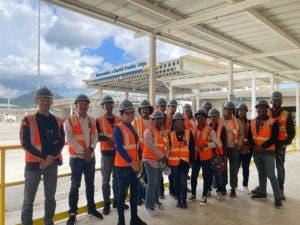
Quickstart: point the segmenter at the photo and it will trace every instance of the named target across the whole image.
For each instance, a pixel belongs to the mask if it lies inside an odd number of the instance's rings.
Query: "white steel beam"
[[[250,8],[267,3],[270,1],[268,0],[246,0],[244,1],[235,3],[215,9],[204,12],[200,12],[196,14],[191,17],[181,20],[168,23],[162,26],[158,27],[157,31],[167,31],[173,29],[178,29],[184,27],[201,23],[201,22],[209,20],[214,18],[232,14],[243,11]]]
[[[251,106],[251,113],[252,119],[255,118],[256,114],[256,107],[255,109],[256,101],[256,74],[253,70],[252,75],[252,87],[251,85],[252,89],[251,102],[252,103]]]
[[[233,62],[231,61],[229,61],[228,68],[228,101],[232,100],[231,99],[231,95],[233,95],[234,82],[233,81]]]
[[[156,76],[157,78],[156,69],[156,36],[155,34],[151,34],[150,37],[150,61],[149,80],[149,99],[152,105],[154,105],[156,102]]]
[[[263,58],[271,56],[291,55],[294,54],[300,54],[300,48],[296,48],[294,49],[290,49],[286,50],[276,51],[262,53],[258,53],[245,55],[240,55],[233,58],[235,59],[243,60],[248,59]]]

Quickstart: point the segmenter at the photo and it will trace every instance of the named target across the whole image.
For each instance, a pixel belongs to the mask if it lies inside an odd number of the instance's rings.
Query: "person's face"
[[[159,130],[161,130],[162,125],[163,127],[164,122],[164,118],[157,118],[153,120],[154,126]]]
[[[231,117],[233,114],[233,110],[229,108],[225,108],[224,107],[223,112],[224,117]]]
[[[263,105],[258,105],[256,108],[258,116],[266,116],[268,111],[268,107]]]
[[[36,104],[38,105],[39,109],[39,111],[44,112],[49,112],[50,108],[53,103],[53,99],[51,98],[36,98]]]
[[[177,106],[168,106],[168,110],[170,115],[174,115],[177,109]]]
[[[197,114],[195,117],[198,125],[201,126],[203,126],[204,125],[206,121],[206,117],[202,114]]]
[[[132,123],[135,117],[135,112],[134,108],[129,108],[131,109],[126,109],[124,112],[123,117],[124,121],[128,123]]]
[[[150,112],[150,108],[146,107],[145,108],[141,108],[141,116],[144,118],[149,118]]]
[[[282,99],[275,99],[273,100],[272,101],[272,106],[277,109],[281,108],[282,103]]]
[[[85,101],[78,101],[76,105],[76,109],[79,114],[84,115],[86,114],[89,108],[89,102]]]
[[[166,105],[157,105],[157,110],[163,113],[166,111]]]
[[[187,117],[190,118],[192,117],[192,110],[190,109],[186,109],[184,112]]]
[[[213,127],[216,127],[218,124],[219,120],[219,116],[214,116],[210,117],[211,122]]]
[[[113,110],[114,106],[114,103],[105,103],[102,105],[105,112],[109,114],[111,114]]]
[[[245,118],[246,116],[246,111],[241,109],[238,111],[238,114],[239,118]]]
[[[203,107],[202,109],[206,111],[207,114],[208,112],[211,108],[212,107]]]
[[[177,131],[184,131],[185,127],[184,120],[180,119],[176,119],[178,120],[174,120],[173,123],[174,129]]]

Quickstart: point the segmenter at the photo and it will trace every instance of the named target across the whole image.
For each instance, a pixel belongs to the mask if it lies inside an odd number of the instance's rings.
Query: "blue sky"
[[[47,86],[54,91],[66,97],[72,97],[82,92],[92,93],[83,87],[82,79],[88,79],[92,73],[113,66],[137,60],[146,60],[149,54],[149,41],[147,37],[135,39],[132,32],[122,28],[69,11],[41,1],[41,86]],[[37,40],[38,0],[11,0],[9,1],[0,1],[0,41],[1,45],[0,58],[0,97],[6,97],[9,90],[11,96],[15,96],[35,90],[37,85]],[[189,53],[189,51],[158,41],[157,54],[159,61],[167,60],[181,56]]]

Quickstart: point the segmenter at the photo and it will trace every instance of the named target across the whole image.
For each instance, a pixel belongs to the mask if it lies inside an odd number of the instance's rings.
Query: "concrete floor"
[[[161,200],[166,210],[160,211],[158,217],[150,217],[146,215],[142,206],[138,208],[138,215],[150,225],[164,224],[165,225],[193,225],[197,224],[210,225],[265,225],[269,224],[276,225],[300,225],[300,192],[299,194],[300,181],[298,176],[300,161],[300,152],[287,154],[286,165],[286,200],[282,209],[275,209],[273,203],[273,196],[269,181],[268,184],[268,200],[251,200],[249,195],[244,192],[240,186],[237,191],[237,198],[233,199],[227,196],[222,202],[216,200],[216,195],[214,191],[212,197],[208,199],[208,204],[205,206],[199,206],[198,201],[188,204],[188,209],[179,209],[175,207],[176,201],[168,197],[164,200]],[[116,210],[112,210],[111,214],[105,217],[103,221],[95,220],[85,215],[79,216],[76,224],[88,225],[92,225],[96,224],[109,225],[117,223],[117,215]],[[257,174],[255,166],[251,165],[250,189],[254,188],[257,183]],[[198,187],[198,197],[201,196],[202,186],[201,180]],[[129,224],[129,211],[125,212],[127,224]],[[60,225],[65,224],[65,221],[56,223]],[[241,183],[241,170],[238,178],[240,178],[239,183]]]

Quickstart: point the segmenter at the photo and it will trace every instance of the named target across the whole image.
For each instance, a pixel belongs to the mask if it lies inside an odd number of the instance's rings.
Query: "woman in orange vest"
[[[117,203],[118,217],[118,225],[125,225],[124,208],[126,196],[128,192],[128,188],[130,185],[130,207],[131,217],[130,224],[135,225],[144,225],[146,224],[143,220],[139,218],[137,212],[138,190],[138,183],[137,174],[143,169],[142,160],[142,152],[139,146],[139,140],[138,135],[135,130],[132,124],[135,116],[135,111],[132,102],[126,99],[120,105],[120,113],[123,121],[116,125],[114,129],[114,133],[116,152],[115,162],[114,164],[116,168],[116,174],[118,186],[118,199]]]
[[[190,104],[184,104],[183,107],[185,121],[185,125],[186,129],[190,130],[191,131],[196,127],[196,123],[195,119],[193,115],[192,108]]]
[[[268,116],[268,112],[269,106],[267,100],[259,100],[256,105],[258,116],[251,121],[251,127],[249,137],[249,141],[252,146],[253,144],[253,155],[255,164],[257,168],[259,180],[259,192],[251,196],[251,199],[263,199],[267,197],[266,192],[267,177],[270,180],[272,187],[274,195],[276,208],[282,208],[282,203],[280,197],[279,185],[277,178],[275,174],[275,144],[278,139],[279,133],[279,129],[278,124],[272,116]]]
[[[193,134],[189,130],[185,129],[184,120],[184,116],[180,113],[176,113],[173,118],[173,127],[174,131],[171,132],[170,137],[170,151],[168,163],[171,168],[171,177],[175,190],[177,198],[177,207],[183,208],[187,208],[187,175],[191,164],[193,160],[194,152],[195,147],[194,142]]]
[[[144,133],[145,145],[143,152],[143,157],[144,165],[148,178],[148,182],[146,187],[145,204],[145,209],[147,213],[151,216],[156,216],[157,214],[156,208],[157,209],[161,208],[159,201],[160,179],[162,175],[161,167],[167,162],[168,153],[169,149],[169,144],[168,137],[164,135],[162,131],[162,127],[164,120],[164,115],[160,112],[155,112],[152,117],[153,122],[150,128],[146,129]]]

